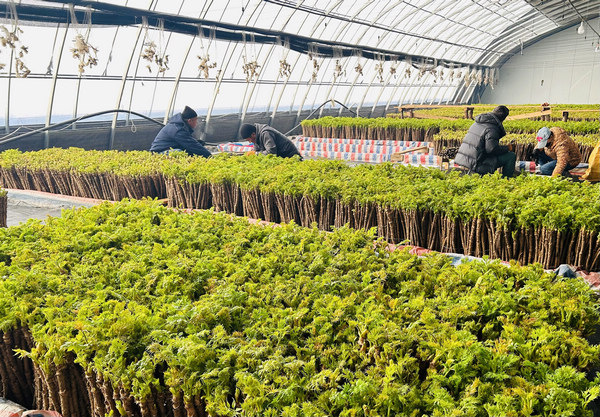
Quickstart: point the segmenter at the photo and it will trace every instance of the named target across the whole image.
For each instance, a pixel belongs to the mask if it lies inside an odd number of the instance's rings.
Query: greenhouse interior
[[[600,416],[600,0],[126,0],[122,1],[0,0],[0,415],[64,417],[375,417]]]

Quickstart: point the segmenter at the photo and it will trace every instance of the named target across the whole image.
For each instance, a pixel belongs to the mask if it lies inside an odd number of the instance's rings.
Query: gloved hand
[[[511,143],[510,143],[506,146],[508,147],[508,151],[511,152],[514,150],[514,145]]]
[[[251,155],[255,155],[256,153],[256,151],[252,150],[245,153],[246,156]]]

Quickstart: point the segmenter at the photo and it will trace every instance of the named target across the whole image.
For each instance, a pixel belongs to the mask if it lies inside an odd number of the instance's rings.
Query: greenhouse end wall
[[[500,69],[500,79],[494,89],[487,87],[481,98],[481,103],[527,104],[544,102],[566,104],[593,104],[600,103],[600,47],[597,48],[599,40],[592,28],[600,33],[600,19],[590,20],[585,35],[578,34],[575,26],[550,36],[523,50],[522,54],[518,54],[509,59]]]

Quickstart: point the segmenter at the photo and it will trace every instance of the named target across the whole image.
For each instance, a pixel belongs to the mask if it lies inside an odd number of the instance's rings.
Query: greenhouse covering
[[[8,131],[9,126],[30,123],[50,123],[109,109],[129,110],[164,120],[187,104],[194,105],[207,121],[219,114],[236,114],[242,119],[251,112],[263,112],[273,119],[281,112],[302,114],[323,104],[336,105],[332,98],[361,115],[370,115],[377,107],[387,111],[399,104],[425,103],[446,104],[472,102],[485,89],[494,89],[503,78],[502,65],[531,45],[568,28],[586,32],[581,38],[597,68],[600,45],[599,0],[395,0],[326,0],[216,0],[41,1],[0,1],[3,37],[0,53],[0,118]],[[573,46],[554,49],[558,56]]]

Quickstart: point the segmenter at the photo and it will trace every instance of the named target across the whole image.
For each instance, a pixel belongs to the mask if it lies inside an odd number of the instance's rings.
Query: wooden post
[[[464,115],[465,119],[469,119],[470,118],[469,115],[469,107],[465,107]]]
[[[474,109],[474,107],[467,107],[466,110],[466,118],[469,119],[474,119],[473,113]]]
[[[550,121],[551,115],[544,115],[546,116],[542,116],[542,120],[545,121]],[[551,110],[550,106],[542,106],[542,111],[546,111]]]
[[[409,116],[410,118],[414,118],[414,109],[410,108],[412,109],[409,109]]]
[[[401,107],[400,109],[401,115],[401,119],[404,119],[405,118],[404,111],[405,110],[404,107]]]
[[[566,122],[568,121],[569,113],[568,111],[563,111],[562,114],[563,121]]]

